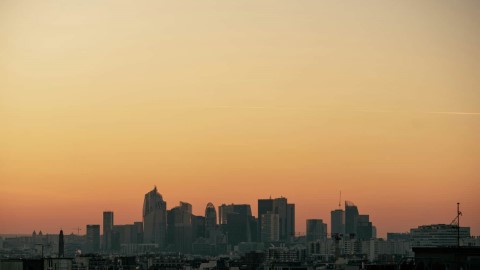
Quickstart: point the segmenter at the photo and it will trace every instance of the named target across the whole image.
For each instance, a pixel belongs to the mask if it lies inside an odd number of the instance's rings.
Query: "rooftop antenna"
[[[341,207],[341,191],[340,189],[339,203],[339,210]]]

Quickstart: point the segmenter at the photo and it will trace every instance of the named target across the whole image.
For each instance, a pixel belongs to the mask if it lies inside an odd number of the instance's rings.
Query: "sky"
[[[101,224],[103,210],[114,210],[116,225],[140,221],[144,195],[156,185],[170,209],[182,201],[192,203],[194,214],[203,214],[207,203],[250,203],[255,216],[258,198],[283,196],[296,205],[296,232],[304,232],[306,218],[321,218],[330,225],[330,211],[338,207],[340,189],[344,200],[354,201],[362,214],[369,214],[381,237],[390,232],[405,232],[420,225],[452,222],[456,215],[456,203],[461,202],[461,225],[470,226],[473,235],[480,235],[480,136],[480,1],[272,1],[107,1],[80,0],[37,1],[5,0],[0,2],[0,233],[30,233],[34,230],[55,233],[62,227],[68,234],[88,224]]]

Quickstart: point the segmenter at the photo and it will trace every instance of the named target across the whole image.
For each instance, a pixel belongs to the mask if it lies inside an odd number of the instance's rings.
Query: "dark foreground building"
[[[44,258],[42,259],[4,259],[0,260],[0,269],[3,270],[72,270],[72,258]]]
[[[413,251],[415,254],[415,261],[416,269],[421,270],[460,270],[476,270],[480,269],[480,247],[414,247]]]

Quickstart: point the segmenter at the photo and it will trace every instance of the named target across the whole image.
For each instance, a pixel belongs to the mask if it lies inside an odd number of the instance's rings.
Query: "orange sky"
[[[256,199],[283,195],[296,204],[298,232],[305,231],[305,218],[322,218],[329,223],[331,210],[338,205],[338,192],[358,205],[361,213],[369,213],[381,236],[388,231],[406,231],[419,225],[450,222],[455,216],[456,202],[460,200],[463,213],[462,225],[471,226],[473,235],[480,235],[480,145],[479,141],[480,127],[480,2],[474,1],[292,1],[29,1],[6,0],[0,2],[0,233],[57,232],[60,227],[69,232],[88,223],[101,223],[102,210],[115,210],[115,223],[128,223],[140,220],[144,194],[156,184],[171,209],[181,200],[192,203],[195,214],[202,214],[207,203],[250,203],[256,213]]]

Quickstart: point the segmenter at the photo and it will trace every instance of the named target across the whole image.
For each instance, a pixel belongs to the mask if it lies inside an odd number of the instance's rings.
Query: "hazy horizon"
[[[56,232],[62,227],[67,233],[86,224],[101,224],[102,210],[114,210],[117,225],[140,220],[144,194],[156,185],[170,208],[182,201],[192,203],[194,214],[202,214],[207,203],[249,203],[255,216],[258,198],[283,196],[296,205],[296,231],[305,231],[306,218],[320,218],[330,224],[330,211],[338,207],[338,195],[355,203],[361,212],[369,215],[380,236],[390,232],[404,232],[419,225],[451,222],[456,214],[456,203],[461,202],[461,226],[470,226],[473,235],[480,235],[480,139],[480,1],[370,1],[346,2],[305,0],[295,1],[108,1],[21,1],[5,0],[0,6],[0,233]]]

